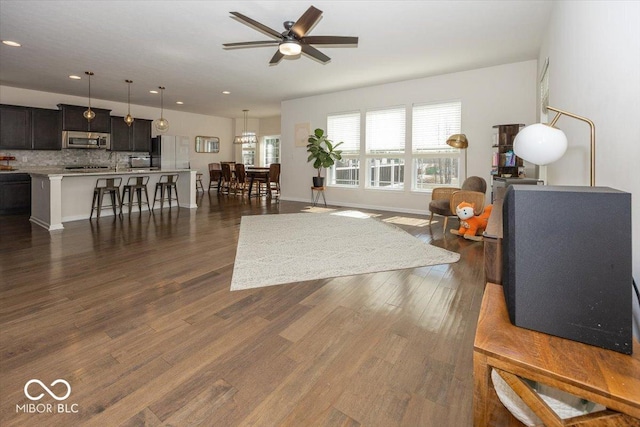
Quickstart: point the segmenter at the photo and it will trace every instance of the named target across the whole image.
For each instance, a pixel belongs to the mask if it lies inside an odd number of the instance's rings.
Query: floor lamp
[[[468,140],[465,134],[454,134],[449,137],[446,142],[451,147],[464,150],[465,160],[465,180],[467,177],[467,156]]]
[[[567,138],[563,131],[554,126],[562,114],[588,123],[590,127],[590,186],[595,186],[595,125],[591,120],[547,105],[546,108],[557,113],[553,120],[548,124],[537,123],[526,127],[517,134],[514,143],[514,153],[519,157],[527,161],[537,165],[546,165],[554,162],[560,159],[565,153],[567,149]]]

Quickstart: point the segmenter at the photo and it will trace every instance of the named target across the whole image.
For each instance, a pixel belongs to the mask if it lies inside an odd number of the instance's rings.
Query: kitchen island
[[[181,208],[197,209],[195,184],[197,171],[188,169],[171,169],[155,170],[154,169],[135,169],[84,171],[71,171],[59,169],[28,171],[31,177],[31,212],[30,221],[50,231],[64,229],[63,222],[86,219],[90,217],[94,187],[98,178],[108,178],[121,177],[123,186],[129,177],[145,175],[149,176],[148,188],[150,203],[153,204],[155,185],[163,174],[178,173],[177,189]],[[113,215],[113,210],[103,208],[101,216]],[[165,209],[168,209],[168,204],[164,203]]]

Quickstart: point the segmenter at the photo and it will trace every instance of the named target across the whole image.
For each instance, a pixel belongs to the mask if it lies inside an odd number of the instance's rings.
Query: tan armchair
[[[434,188],[432,192],[432,198],[429,204],[430,217],[429,224],[431,224],[434,213],[444,217],[443,230],[446,230],[448,217],[456,217],[455,209],[459,203],[463,201],[475,204],[475,212],[477,216],[482,212],[484,208],[486,188],[487,188],[486,182],[482,177],[473,176],[466,179],[461,188],[449,187],[442,187]]]

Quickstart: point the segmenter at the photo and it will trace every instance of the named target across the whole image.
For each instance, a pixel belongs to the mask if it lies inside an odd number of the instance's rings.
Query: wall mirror
[[[204,136],[195,136],[195,151],[199,153],[218,153],[219,149],[220,141],[218,137]]]

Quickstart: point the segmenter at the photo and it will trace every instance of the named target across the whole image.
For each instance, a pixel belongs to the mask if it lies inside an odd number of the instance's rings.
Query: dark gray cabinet
[[[0,148],[7,149],[19,149],[26,150],[31,149],[31,114],[30,109],[26,107],[7,105],[0,105]]]
[[[140,152],[149,152],[151,139],[151,126],[152,120],[149,120],[136,118],[130,127],[124,122],[124,118],[119,116],[111,116],[111,151],[117,151]]]
[[[28,174],[18,173],[0,174],[0,215],[4,215],[30,213],[31,203],[31,179]]]
[[[31,108],[32,148],[38,150],[59,150],[62,148],[61,127],[61,114],[59,110],[44,109],[36,108]]]
[[[152,120],[142,119],[135,119],[135,120],[132,126],[132,151],[137,152],[150,152],[151,146],[151,132]]]
[[[62,129],[66,131],[86,131],[105,133],[111,133],[111,123],[110,114],[111,110],[94,108],[92,106],[92,110],[95,114],[95,117],[89,122],[83,115],[84,111],[87,110],[87,106],[77,106],[62,104],[58,104],[58,106],[62,112]]]
[[[60,150],[62,147],[61,132],[60,111],[56,110],[8,105],[0,105],[0,148],[28,150],[32,149],[43,150]]]

